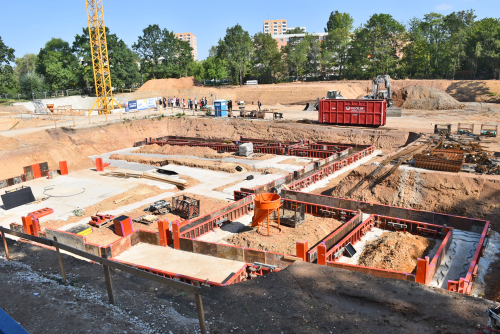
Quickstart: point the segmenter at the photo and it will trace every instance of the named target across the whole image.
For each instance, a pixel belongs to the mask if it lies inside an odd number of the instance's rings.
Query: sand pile
[[[427,250],[432,248],[435,242],[423,237],[404,232],[385,232],[377,239],[367,243],[358,261],[358,265],[363,266],[400,271],[408,273],[412,273],[416,269],[417,258],[423,258]]]
[[[281,225],[281,233],[272,237],[265,237],[257,232],[257,227],[253,228],[249,226],[245,227],[236,234],[229,237],[224,240],[233,245],[255,249],[271,251],[291,255],[296,255],[296,241],[308,241],[310,246],[314,245],[341,226],[343,225],[338,220],[306,215],[305,222],[294,228]]]
[[[186,89],[203,86],[200,82],[193,77],[185,77],[187,78],[173,79],[155,79],[147,81],[137,92],[157,90],[180,89]]]
[[[168,145],[160,146],[156,144],[145,146],[137,150],[133,151],[133,153],[159,154],[168,155],[181,155],[194,156],[202,158],[215,159],[220,159],[230,157],[234,157],[234,154],[230,153],[225,153],[219,154],[216,150],[206,147],[198,147],[178,146],[174,146]]]
[[[155,166],[166,165],[170,165],[168,164],[183,166],[220,171],[231,173],[246,173],[248,170],[255,171],[256,169],[250,166],[241,164],[228,163],[220,161],[201,160],[192,158],[173,158],[165,159],[144,157],[132,155],[126,155],[112,154],[109,159],[118,160],[124,160],[129,162],[133,162]],[[237,166],[243,167],[241,171],[236,170]]]
[[[442,90],[417,85],[407,87],[395,92],[393,96],[395,107],[401,107],[405,109],[435,110],[442,110],[459,109],[463,108],[463,104],[459,102]]]

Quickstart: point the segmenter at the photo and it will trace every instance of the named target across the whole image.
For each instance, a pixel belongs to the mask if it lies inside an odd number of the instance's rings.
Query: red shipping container
[[[373,126],[378,127],[386,124],[387,112],[387,102],[384,100],[347,100],[325,99],[319,101],[319,123],[368,126]]]

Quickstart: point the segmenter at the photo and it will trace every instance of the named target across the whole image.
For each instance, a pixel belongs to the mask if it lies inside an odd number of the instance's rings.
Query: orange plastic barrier
[[[59,162],[60,168],[60,174],[62,175],[66,175],[68,174],[68,170],[67,163],[66,161],[61,161]]]
[[[104,171],[103,160],[102,158],[96,158],[96,168],[97,172],[102,172]]]

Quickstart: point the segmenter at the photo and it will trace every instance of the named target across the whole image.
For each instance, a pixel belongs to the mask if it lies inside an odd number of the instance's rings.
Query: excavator
[[[398,108],[394,107],[394,103],[392,99],[391,79],[389,75],[380,75],[372,80],[373,87],[371,95],[366,95],[361,99],[368,100],[378,100],[385,99],[387,102],[387,117],[401,117],[402,108]],[[383,84],[385,85],[385,90],[382,90],[380,86]]]
[[[327,99],[346,99],[346,97],[342,96],[341,91],[333,90],[329,91],[328,90],[327,97],[320,98],[322,99],[320,100]],[[318,110],[320,97],[316,101],[311,103],[307,103],[305,108],[304,111],[309,111]]]

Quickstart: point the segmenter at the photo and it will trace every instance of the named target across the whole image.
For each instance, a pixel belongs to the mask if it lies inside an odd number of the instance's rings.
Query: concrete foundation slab
[[[184,275],[213,282],[222,283],[225,279],[239,271],[246,264],[243,262],[235,261],[182,251],[168,247],[164,247],[146,244],[141,243],[118,255],[116,259],[173,273],[178,273]]]

